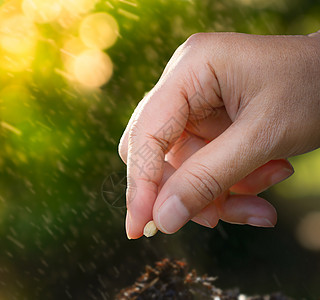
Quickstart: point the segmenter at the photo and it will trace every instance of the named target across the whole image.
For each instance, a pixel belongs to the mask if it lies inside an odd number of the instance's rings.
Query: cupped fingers
[[[230,191],[234,193],[241,194],[257,195],[270,187],[284,180],[293,174],[294,172],[293,168],[289,161],[285,159],[281,159],[279,160],[272,160],[258,168],[230,188]]]
[[[226,222],[236,224],[246,224],[254,226],[263,227],[274,227],[277,221],[277,213],[274,207],[266,200],[257,196],[249,195],[230,195],[224,202],[223,200],[220,206],[218,203],[218,207],[219,215],[220,219]]]
[[[192,221],[198,224],[206,227],[213,228],[218,224],[219,220],[219,213],[216,205],[214,204],[216,203],[211,203],[200,211],[197,215],[192,218]]]
[[[234,224],[246,224],[258,227],[274,227],[277,221],[277,213],[274,207],[265,199],[251,195],[229,195],[226,192],[206,207],[191,220],[201,225],[212,228],[215,227],[220,219],[226,222]]]

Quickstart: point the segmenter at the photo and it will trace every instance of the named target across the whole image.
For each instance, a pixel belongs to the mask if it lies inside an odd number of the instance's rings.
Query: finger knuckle
[[[167,152],[169,148],[170,142],[166,139],[162,137],[155,135],[153,135],[149,134],[148,137],[163,153],[167,153]]]
[[[215,199],[221,192],[221,188],[217,181],[211,174],[209,168],[203,165],[197,164],[188,169],[185,173],[185,180],[192,186],[192,190],[195,196],[195,200],[200,202],[199,206],[203,207],[207,205]]]
[[[202,42],[206,38],[208,34],[206,33],[196,33],[194,34],[193,34],[186,40],[185,45],[188,46],[192,46],[197,45]]]
[[[149,130],[146,130],[145,127],[140,120],[136,119],[138,120],[133,121],[131,129],[129,135],[129,147],[135,148],[133,147],[134,143],[137,137],[143,135],[144,140],[152,145],[154,145],[163,152],[167,152],[170,142],[169,140],[161,136],[161,134],[157,133],[149,132]]]

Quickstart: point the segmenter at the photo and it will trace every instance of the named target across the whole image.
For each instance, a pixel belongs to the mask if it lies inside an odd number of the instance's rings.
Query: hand
[[[276,223],[276,211],[267,201],[256,196],[261,191],[291,175],[294,170],[284,158],[304,153],[320,147],[319,115],[320,111],[320,34],[305,36],[260,36],[226,33],[195,34],[179,47],[169,62],[157,84],[138,105],[120,141],[119,150],[120,156],[127,165],[128,177],[126,230],[129,238],[139,238],[146,223],[153,218],[160,231],[167,233],[174,233],[191,219],[205,226],[214,227],[220,219],[232,223],[271,227]]]

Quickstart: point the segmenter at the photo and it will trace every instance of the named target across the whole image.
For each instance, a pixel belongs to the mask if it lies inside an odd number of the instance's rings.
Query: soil
[[[154,267],[146,266],[145,273],[140,276],[133,285],[123,289],[118,293],[115,299],[118,300],[148,300],[152,299],[161,300],[214,300],[292,300],[292,299],[280,293],[275,293],[268,295],[263,295],[247,296],[243,294],[237,289],[223,290],[218,288],[213,284],[217,278],[215,277],[209,277],[206,275],[198,276],[195,270],[189,272],[187,263],[182,261],[164,259],[156,263]]]

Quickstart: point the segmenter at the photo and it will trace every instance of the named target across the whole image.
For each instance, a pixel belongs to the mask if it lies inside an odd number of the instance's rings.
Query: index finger
[[[185,127],[189,113],[187,101],[180,89],[176,87],[171,87],[165,82],[161,87],[157,87],[148,94],[132,122],[128,136],[127,179],[127,216],[126,227],[128,238],[139,238],[143,233],[143,229],[146,223],[152,219],[152,213],[153,205],[158,194],[158,189],[163,175],[164,157],[171,144],[179,138]]]

